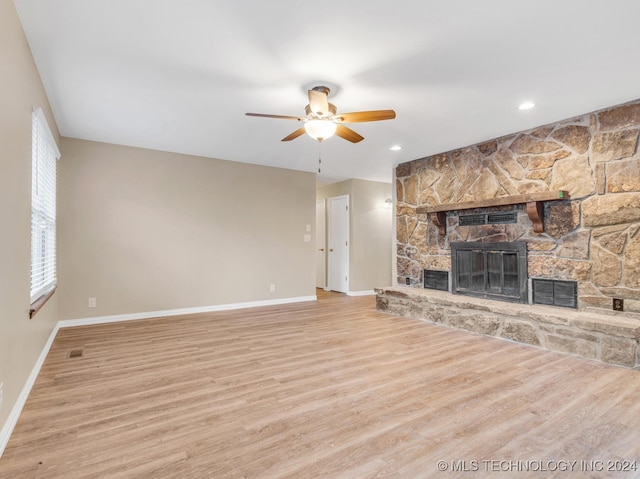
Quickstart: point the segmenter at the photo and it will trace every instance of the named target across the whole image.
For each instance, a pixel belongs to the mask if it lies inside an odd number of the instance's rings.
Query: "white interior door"
[[[329,216],[328,227],[328,268],[329,290],[348,293],[349,255],[349,196],[341,196],[328,199],[329,205],[328,212]]]
[[[316,254],[316,287],[325,289],[327,287],[326,282],[326,200],[320,200],[316,202],[316,245],[317,249]]]

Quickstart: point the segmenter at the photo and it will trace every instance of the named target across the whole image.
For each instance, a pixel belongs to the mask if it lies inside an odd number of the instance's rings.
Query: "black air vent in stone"
[[[498,224],[517,223],[517,212],[484,213],[461,215],[459,217],[459,226],[470,226],[490,224]]]
[[[491,213],[487,214],[487,224],[500,224],[513,223],[517,223],[517,212],[506,212],[504,213]]]
[[[539,279],[532,279],[533,299],[533,304],[541,304],[572,308],[577,309],[577,282],[573,281],[566,281]]]
[[[459,215],[459,226],[465,226],[482,225],[486,224],[486,214],[471,214],[469,215]]]
[[[424,269],[424,288],[440,290],[445,291],[449,290],[448,284],[449,285],[448,271],[430,270]]]

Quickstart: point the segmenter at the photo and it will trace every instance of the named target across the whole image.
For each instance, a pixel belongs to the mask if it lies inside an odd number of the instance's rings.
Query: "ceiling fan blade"
[[[336,115],[335,120],[348,123],[355,122],[364,122],[386,120],[395,119],[396,115],[395,110],[377,110],[373,111],[363,111],[359,112],[343,113]]]
[[[340,137],[353,143],[356,143],[361,141],[365,138],[353,130],[343,125],[339,124],[338,123],[335,134]]]
[[[281,141],[290,141],[297,138],[305,133],[305,129],[306,128],[302,127],[288,135],[288,136],[282,139]]]
[[[302,118],[294,116],[278,115],[267,114],[253,113],[245,113],[245,115],[250,116],[259,117],[270,118],[283,119],[287,119],[300,121],[304,120]]]
[[[325,87],[315,87],[314,89],[308,90],[309,101],[309,105],[312,113],[316,114],[318,116],[323,116],[329,114],[329,109],[328,94],[329,90]]]

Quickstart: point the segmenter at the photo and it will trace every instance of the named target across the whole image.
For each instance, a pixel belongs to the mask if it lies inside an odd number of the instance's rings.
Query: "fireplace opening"
[[[528,303],[526,246],[526,242],[500,242],[496,243],[468,242],[451,243],[452,293],[515,302]]]

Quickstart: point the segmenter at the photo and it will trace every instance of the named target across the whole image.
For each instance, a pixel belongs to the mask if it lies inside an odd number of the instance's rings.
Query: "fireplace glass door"
[[[463,294],[509,301],[527,303],[527,295],[526,243],[520,242],[511,243],[452,243],[452,267],[453,293]]]

